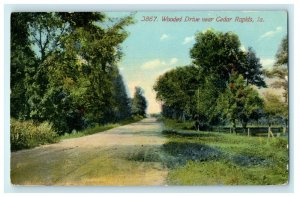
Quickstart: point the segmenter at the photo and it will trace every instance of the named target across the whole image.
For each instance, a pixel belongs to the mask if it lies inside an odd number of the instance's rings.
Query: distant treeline
[[[56,13],[24,13],[12,13],[11,18],[11,117],[20,120],[29,120],[35,123],[49,122],[56,133],[61,134],[74,130],[80,130],[94,125],[120,121],[136,115],[144,117],[147,105],[141,88],[137,87],[134,98],[130,99],[126,92],[124,83],[118,69],[117,64],[122,56],[121,44],[129,34],[123,29],[134,22],[131,15],[126,17],[113,20],[98,12]]]
[[[157,80],[154,89],[157,93],[157,99],[163,103],[162,108],[162,115],[165,117],[182,121],[187,120],[194,120],[197,124],[198,129],[207,130],[216,125],[231,125],[235,129],[238,123],[245,129],[249,122],[257,122],[261,121],[270,126],[273,124],[283,124],[288,127],[288,41],[286,36],[282,41],[276,56],[276,61],[272,69],[268,70],[263,69],[259,59],[256,55],[255,51],[250,47],[246,50],[242,49],[238,35],[231,32],[220,32],[210,29],[204,32],[200,32],[195,35],[196,42],[190,51],[190,56],[192,60],[192,64],[184,67],[178,67],[163,74]],[[263,96],[258,93],[257,89],[268,87],[264,79],[267,77],[276,79],[270,86],[275,88],[279,88],[283,90],[283,96],[266,91]]]

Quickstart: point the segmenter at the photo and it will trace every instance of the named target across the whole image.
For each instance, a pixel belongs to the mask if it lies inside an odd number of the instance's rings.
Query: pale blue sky
[[[148,102],[148,113],[159,112],[160,106],[155,99],[155,93],[152,89],[156,79],[159,75],[172,68],[189,64],[191,60],[189,56],[189,49],[193,46],[195,33],[199,31],[204,31],[210,28],[224,32],[232,31],[238,35],[243,48],[253,47],[261,61],[264,67],[270,67],[274,63],[274,59],[282,38],[287,34],[287,16],[286,12],[280,11],[259,11],[255,12],[235,11],[201,11],[197,12],[138,12],[134,15],[136,23],[126,28],[130,35],[122,45],[123,47],[124,56],[119,64],[120,69],[129,92],[132,97],[134,86],[141,86],[145,91],[145,95]],[[162,16],[177,17],[183,17],[183,21],[186,16],[199,18],[208,17],[216,18],[219,17],[227,17],[232,18],[231,22],[197,22],[162,22]],[[251,23],[244,23],[234,22],[235,17],[252,17],[255,21]],[[113,17],[120,17],[129,15],[129,12],[110,12],[106,15]],[[143,16],[157,16],[156,22],[143,22]],[[264,22],[256,22],[258,17],[263,18]]]

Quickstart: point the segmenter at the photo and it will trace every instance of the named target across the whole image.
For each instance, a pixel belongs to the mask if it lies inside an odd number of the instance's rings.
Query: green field
[[[162,133],[168,138],[168,142],[163,147],[169,158],[165,163],[169,169],[167,180],[168,185],[275,185],[288,183],[288,172],[287,168],[288,160],[288,147],[287,149],[288,140],[286,137],[274,138],[252,137],[242,136],[231,134],[206,132],[202,131],[198,132],[190,130],[185,130],[179,129],[181,124],[168,120],[165,123],[165,129]]]

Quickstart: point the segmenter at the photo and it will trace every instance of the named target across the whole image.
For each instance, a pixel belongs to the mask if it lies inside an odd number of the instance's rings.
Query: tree
[[[258,87],[266,87],[266,84],[264,80],[264,73],[262,69],[262,66],[260,62],[260,59],[256,57],[256,54],[252,47],[250,47],[249,46],[248,51],[245,52],[245,57],[244,62],[242,65],[243,69],[242,74],[246,81],[247,85],[250,84],[255,85]]]
[[[282,40],[279,48],[276,55],[276,59],[275,66],[279,66],[283,65],[288,66],[288,38],[286,35]]]
[[[114,86],[113,97],[115,102],[114,107],[114,119],[115,123],[117,121],[123,120],[130,117],[131,115],[131,111],[130,100],[127,94],[123,80],[122,76],[120,74],[116,68],[116,76],[114,80]]]
[[[216,106],[218,105],[217,100],[219,97],[225,90],[230,82],[229,80],[232,79],[232,75],[241,75],[246,82],[246,85],[254,85],[258,87],[265,87],[266,85],[264,81],[262,67],[254,51],[251,47],[245,52],[241,50],[241,44],[238,36],[231,32],[218,32],[210,29],[204,32],[200,32],[196,34],[196,42],[190,52],[190,54],[194,64],[199,68],[201,74],[202,82],[198,85],[194,100],[197,107],[197,113],[201,116],[202,114],[202,119],[212,125],[220,123],[221,119],[220,120],[221,115]],[[236,119],[232,117],[232,122]],[[230,109],[234,111],[233,108]]]
[[[24,28],[26,38],[29,44],[24,45],[31,50],[34,58],[34,63],[26,63],[26,68],[22,74],[24,77],[19,84],[24,84],[24,98],[23,102],[28,106],[28,115],[27,119],[32,119],[39,122],[46,120],[51,122],[56,132],[60,133],[69,132],[75,129],[81,129],[92,124],[119,120],[128,116],[128,108],[123,112],[125,105],[128,101],[120,76],[118,71],[117,64],[122,56],[122,51],[120,44],[127,38],[128,34],[123,28],[132,23],[132,16],[125,17],[112,22],[107,25],[107,18],[103,13],[97,12],[84,13],[29,13]],[[18,65],[16,69],[12,69],[12,84],[15,84],[17,80],[17,73],[22,67]],[[11,89],[18,99],[21,99],[21,94],[17,93],[16,88]],[[12,40],[13,44],[19,34],[16,30],[16,35]],[[14,48],[12,48],[12,55],[18,51]],[[124,99],[124,103],[119,100]],[[20,50],[24,53],[25,49]]]
[[[260,87],[264,87],[265,85],[262,75],[262,69],[261,65],[252,48],[249,48],[246,53],[241,50],[241,44],[238,35],[231,32],[219,32],[209,29],[208,31],[202,32],[197,33],[195,37],[196,42],[190,51],[190,55],[193,60],[193,63],[199,67],[201,67],[206,76],[215,76],[216,83],[214,82],[219,90],[224,90],[232,72],[236,72],[239,74],[241,74],[248,83]]]
[[[273,135],[271,130],[272,122],[274,121],[271,121],[277,117],[285,117],[287,114],[287,108],[285,104],[286,103],[282,101],[278,95],[267,92],[267,93],[264,94],[264,110],[265,116],[267,119],[269,128],[268,131],[268,136],[271,135]]]
[[[273,87],[279,89],[283,89],[283,95],[284,101],[283,105],[285,108],[284,113],[282,114],[285,120],[285,124],[286,128],[285,128],[287,131],[288,123],[288,40],[287,35],[286,37],[282,39],[281,43],[276,55],[276,61],[272,69],[270,70],[265,70],[265,73],[267,77],[276,79],[272,84],[271,82],[271,87]]]
[[[146,113],[147,103],[146,99],[143,94],[145,93],[141,87],[135,87],[135,91],[134,96],[132,100],[132,114],[135,115],[141,116],[145,117]]]
[[[224,118],[231,121],[233,127],[233,131],[235,131],[236,125],[236,121],[239,120],[242,124],[245,132],[246,130],[247,124],[251,118],[255,116],[263,106],[263,100],[259,96],[258,92],[249,86],[247,84],[242,75],[239,75],[235,72],[231,77],[229,82],[223,94],[221,94],[217,101],[217,109],[222,112]]]
[[[11,79],[10,83],[11,93],[10,97],[11,99],[11,116],[17,119],[25,119],[29,117],[30,110],[27,101],[26,88],[24,82],[27,73],[34,65],[36,60],[35,58],[34,51],[30,48],[31,42],[29,38],[29,28],[28,24],[31,19],[32,21],[31,15],[28,13],[22,12],[24,13],[12,13],[11,16],[11,60],[10,58],[11,64]]]
[[[200,83],[201,76],[199,72],[199,69],[193,66],[186,66],[182,67],[179,67],[175,69],[169,71],[159,77],[156,82],[153,88],[157,93],[156,99],[163,102],[164,109],[169,109],[168,111],[173,113],[170,117],[177,118],[181,118],[184,120],[185,115],[192,115],[195,111],[195,106],[193,106],[194,102],[195,93]]]

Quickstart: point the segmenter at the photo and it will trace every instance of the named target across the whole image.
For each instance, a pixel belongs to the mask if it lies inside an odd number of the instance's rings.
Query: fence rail
[[[236,127],[235,130],[236,133],[238,134],[253,135],[258,135],[265,134],[267,135],[269,131],[269,127],[249,127],[245,130],[244,128],[240,127]],[[231,127],[213,127],[211,131],[216,132],[224,132],[228,133],[233,132],[233,128]],[[271,127],[271,130],[273,134],[279,135],[283,133],[287,133],[288,128],[285,132],[285,127]],[[248,133],[249,131],[249,134]]]

